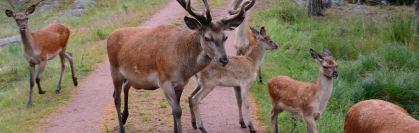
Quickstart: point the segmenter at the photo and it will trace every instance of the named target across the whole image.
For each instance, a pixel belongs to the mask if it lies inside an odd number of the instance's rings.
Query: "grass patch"
[[[278,75],[286,75],[298,80],[315,82],[318,71],[318,67],[315,61],[309,56],[309,48],[319,49],[326,47],[330,49],[338,63],[339,78],[335,80],[333,93],[326,110],[322,115],[317,125],[320,132],[343,132],[343,124],[347,109],[353,104],[366,99],[380,99],[387,100],[400,105],[418,119],[419,105],[417,99],[419,92],[417,87],[419,82],[418,59],[418,41],[414,34],[414,16],[412,7],[373,7],[368,9],[379,12],[368,16],[361,16],[354,14],[342,13],[335,9],[328,9],[325,17],[307,17],[304,7],[297,6],[290,0],[284,0],[273,3],[265,9],[253,14],[253,24],[266,27],[273,40],[280,45],[279,49],[267,54],[262,69],[265,84],[255,83],[252,87],[252,93],[255,97],[260,108],[260,113],[258,117],[267,128],[267,132],[271,131],[270,117],[271,105],[266,83],[271,78]],[[290,114],[284,112],[279,116],[280,132],[305,132],[305,125],[302,120],[297,120],[295,126]],[[396,12],[387,12],[382,8],[397,8]],[[382,14],[389,14],[389,17],[382,17]]]
[[[26,104],[28,97],[28,65],[22,54],[22,45],[17,43],[15,44],[10,44],[0,48],[0,109],[0,132],[4,133],[13,132],[42,132],[43,124],[45,124],[44,119],[50,116],[50,114],[56,111],[58,107],[68,101],[72,93],[79,90],[72,86],[70,71],[68,63],[66,63],[67,67],[64,75],[61,94],[57,96],[54,92],[58,81],[60,64],[58,58],[48,62],[47,67],[42,76],[42,86],[47,90],[47,94],[41,95],[37,94],[36,87],[33,99],[34,107],[27,109]],[[134,26],[139,24],[145,17],[154,13],[155,10],[167,0],[145,0],[141,1],[131,0],[110,0],[108,1],[98,1],[96,6],[88,7],[86,15],[76,18],[63,19],[61,23],[70,27],[71,34],[67,50],[73,53],[77,74],[80,80],[84,78],[88,73],[96,68],[97,64],[101,63],[106,53],[106,42],[104,40],[114,29],[124,26]],[[55,10],[49,12],[36,14],[30,18],[29,24],[32,29],[37,29],[44,26],[60,13]],[[2,14],[0,17],[0,25],[2,29],[0,36],[12,35],[7,33],[3,34],[3,26],[7,25],[12,28],[6,30],[17,32],[14,20],[7,18]],[[124,3],[127,7],[128,14],[121,8]],[[112,19],[112,21],[102,21],[108,19],[109,16],[121,19]]]

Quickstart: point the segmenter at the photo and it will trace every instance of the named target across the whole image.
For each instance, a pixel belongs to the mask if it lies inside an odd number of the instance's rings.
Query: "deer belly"
[[[135,72],[129,73],[122,72],[122,74],[128,81],[133,88],[140,89],[150,90],[154,90],[158,88],[159,88],[158,81],[158,74],[157,72],[153,72],[146,74],[139,75],[134,73]]]

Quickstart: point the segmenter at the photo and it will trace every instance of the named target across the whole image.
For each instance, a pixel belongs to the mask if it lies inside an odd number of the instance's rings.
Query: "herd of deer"
[[[174,120],[174,132],[182,133],[180,99],[184,87],[192,76],[196,76],[197,86],[189,97],[193,128],[198,129],[202,132],[206,132],[199,111],[199,102],[204,98],[217,86],[233,87],[239,110],[239,124],[244,128],[248,127],[251,132],[256,132],[252,123],[248,100],[248,93],[251,85],[257,78],[265,51],[279,48],[270,38],[263,26],[259,31],[249,26],[245,19],[246,12],[255,4],[255,0],[234,0],[234,8],[228,12],[229,16],[217,21],[213,21],[207,0],[203,0],[204,10],[201,14],[192,9],[190,0],[176,0],[192,17],[184,16],[184,22],[190,30],[186,30],[172,26],[159,26],[154,28],[138,27],[120,28],[113,32],[107,40],[107,48],[114,87],[113,95],[119,123],[119,131],[124,132],[123,126],[126,122],[129,114],[128,109],[128,93],[130,88],[150,90],[161,88],[167,100],[171,107]],[[337,78],[337,64],[328,49],[324,48],[321,55],[311,48],[309,51],[311,55],[319,64],[319,72],[317,82],[311,83],[294,80],[286,76],[275,77],[268,82],[268,87],[272,102],[271,120],[272,124],[272,132],[278,132],[277,118],[279,113],[286,111],[302,117],[307,126],[307,133],[317,133],[316,122],[324,111],[333,89],[333,79]],[[77,86],[77,81],[72,54],[66,51],[66,47],[70,34],[69,29],[61,24],[52,24],[35,32],[31,32],[28,28],[28,16],[35,11],[36,5],[30,7],[24,12],[14,12],[10,10],[5,11],[6,15],[15,19],[22,38],[24,55],[29,64],[30,80],[29,99],[27,103],[28,108],[32,106],[32,92],[35,81],[40,95],[45,93],[40,84],[41,80],[41,75],[45,68],[47,61],[59,55],[61,62],[61,75],[57,86],[56,93],[60,93],[62,76],[65,68],[65,60],[69,61],[74,85]],[[367,100],[358,103],[349,109],[344,126],[345,133],[380,133],[385,132],[398,133],[403,132],[407,133],[419,132],[419,122],[413,118],[402,108],[391,103],[379,100]],[[237,56],[227,56],[224,46],[227,37],[224,31],[234,29],[238,26],[236,40]],[[122,89],[124,93],[124,109],[121,114],[121,93]],[[248,120],[246,125],[243,119],[242,112],[242,103]],[[35,73],[35,65],[40,65],[36,74]]]

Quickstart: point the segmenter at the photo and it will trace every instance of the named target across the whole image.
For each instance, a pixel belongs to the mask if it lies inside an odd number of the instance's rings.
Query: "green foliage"
[[[383,17],[379,14],[366,17],[359,16],[327,14],[323,17],[306,17],[305,9],[295,5],[289,0],[284,0],[272,3],[268,8],[253,14],[254,25],[265,26],[274,41],[280,45],[279,50],[268,52],[262,70],[265,81],[277,75],[286,75],[298,80],[314,82],[318,71],[317,63],[311,58],[308,52],[309,47],[318,50],[324,47],[329,48],[337,60],[339,76],[334,82],[334,89],[326,110],[319,121],[318,126],[320,132],[343,132],[343,123],[346,112],[353,104],[366,99],[383,99],[398,104],[407,110],[415,117],[419,119],[419,87],[419,60],[418,42],[414,34],[413,13],[409,12],[400,13],[396,12],[391,13],[389,18]],[[260,108],[259,118],[267,128],[267,132],[271,130],[269,117],[271,106],[266,84],[253,83],[252,93],[256,98]],[[279,116],[280,132],[289,132],[294,129],[291,117],[288,113],[284,113]],[[297,132],[305,132],[305,124],[299,119],[295,128]]]

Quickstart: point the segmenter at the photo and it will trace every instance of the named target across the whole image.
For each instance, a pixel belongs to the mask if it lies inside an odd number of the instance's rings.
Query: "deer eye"
[[[223,39],[223,41],[226,41],[228,38],[226,35]]]
[[[210,41],[212,40],[208,37],[204,37],[204,40],[206,41]]]

